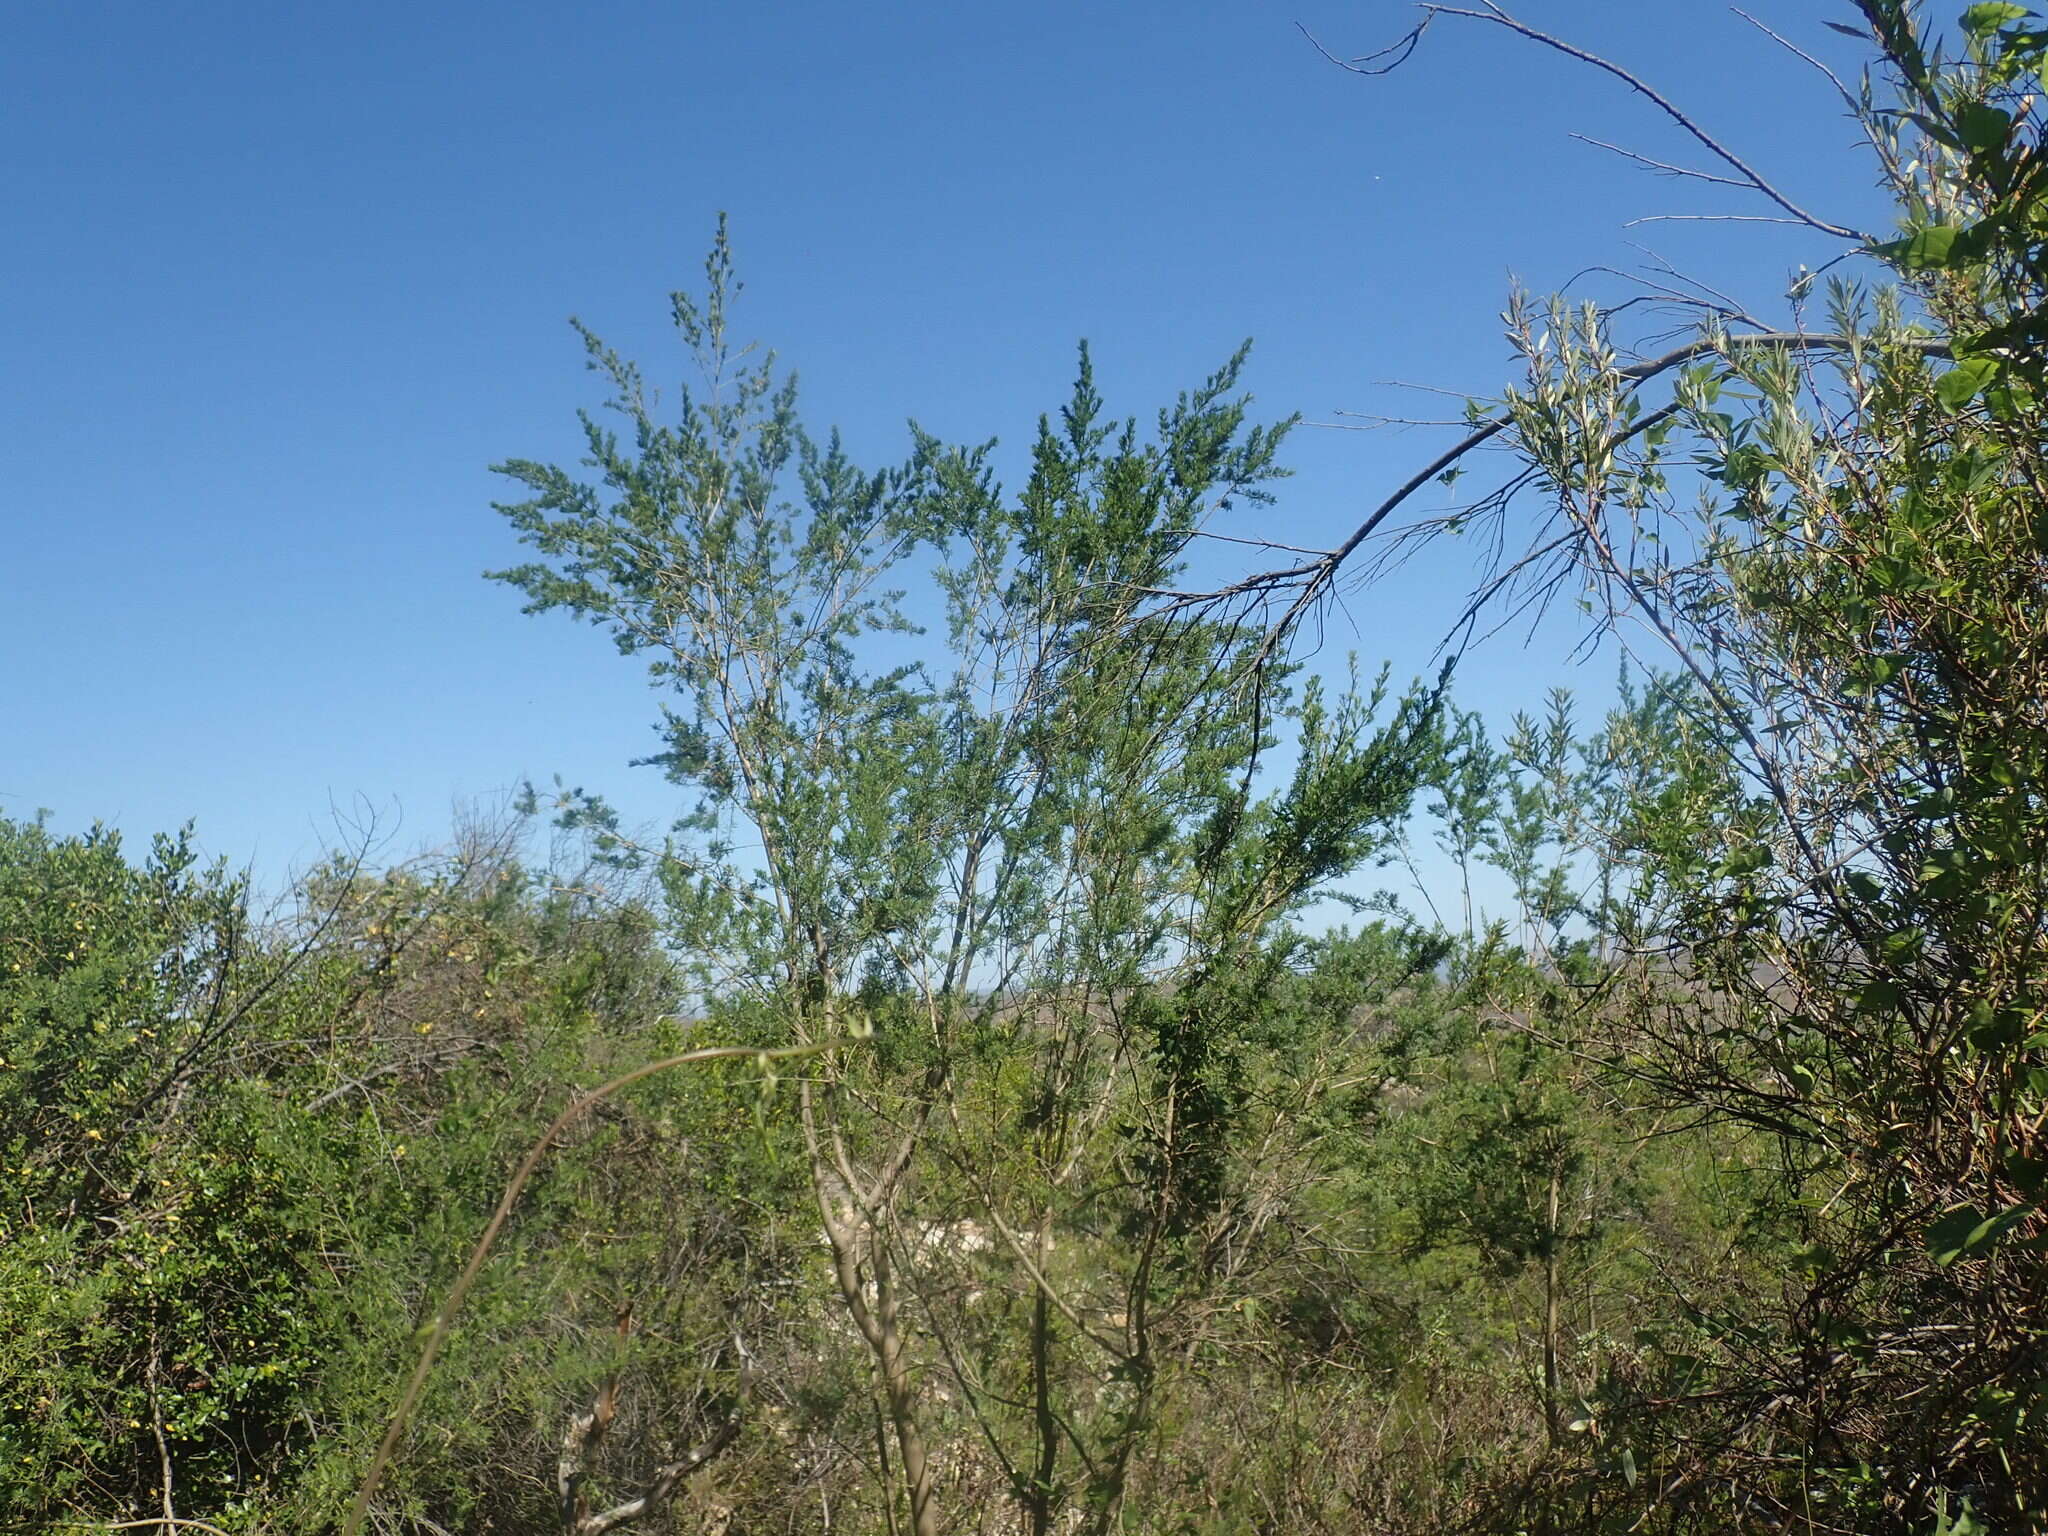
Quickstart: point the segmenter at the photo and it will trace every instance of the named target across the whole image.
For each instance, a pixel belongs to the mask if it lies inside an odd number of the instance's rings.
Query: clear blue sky
[[[944,3],[251,4],[73,1],[14,9],[0,66],[0,271],[0,813],[115,822],[135,838],[195,816],[205,845],[272,878],[331,836],[330,803],[402,807],[401,847],[434,840],[455,802],[558,771],[654,819],[674,803],[654,771],[625,765],[649,747],[653,704],[638,674],[592,631],[531,617],[479,572],[515,559],[487,464],[508,456],[574,459],[574,409],[595,399],[566,318],[576,313],[667,380],[683,372],[665,328],[667,290],[695,282],[718,209],[727,210],[749,295],[739,323],[802,371],[808,419],[839,426],[871,462],[900,456],[907,416],[946,436],[1022,443],[1069,383],[1076,338],[1090,338],[1113,408],[1146,413],[1253,335],[1252,386],[1266,411],[1413,410],[1388,378],[1488,393],[1504,376],[1497,315],[1511,272],[1540,290],[1593,263],[1635,264],[1634,239],[1762,303],[1826,243],[1762,225],[1623,225],[1643,214],[1764,207],[1650,177],[1568,139],[1576,127],[1657,155],[1691,155],[1653,110],[1612,81],[1486,28],[1442,24],[1400,74],[1360,80],[1318,59],[1293,22],[1349,53],[1392,41],[1413,13],[1380,2]],[[1528,0],[1526,18],[1636,66],[1833,217],[1883,217],[1838,106],[1811,75],[1732,15],[1691,0]],[[1274,525],[1302,544],[1331,541],[1436,442],[1432,436],[1303,432]],[[1441,562],[1354,601],[1331,646],[1420,670],[1456,599],[1456,567]],[[1503,716],[1560,680],[1603,692],[1609,677],[1567,670],[1563,629],[1529,649],[1506,637],[1467,667],[1465,698]],[[1855,60],[1855,45],[1821,27],[1848,6],[1759,0],[1762,17],[1833,60]]]

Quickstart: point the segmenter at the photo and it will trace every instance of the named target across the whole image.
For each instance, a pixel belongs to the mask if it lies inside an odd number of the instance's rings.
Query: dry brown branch
[[[713,1435],[680,1457],[657,1468],[637,1496],[603,1511],[592,1512],[582,1490],[590,1459],[616,1416],[619,1382],[616,1370],[604,1381],[589,1411],[573,1417],[565,1433],[557,1469],[557,1485],[562,1528],[572,1536],[599,1536],[660,1510],[671,1500],[682,1481],[727,1449],[738,1435],[739,1414],[733,1413]],[[621,1343],[631,1334],[632,1320],[630,1305],[621,1311],[617,1327]],[[751,1368],[742,1377],[743,1392],[751,1382]]]
[[[1696,180],[1710,184],[1749,189],[1749,182],[1658,160],[1612,143],[1575,132],[1570,136],[1580,142],[1612,153],[1657,173],[1683,179]]]
[[[1523,23],[1490,0],[1482,0],[1483,10],[1430,4],[1423,7],[1429,16],[1450,15],[1492,23],[1612,75],[1659,108],[1689,136],[1740,175],[1744,183],[1781,208],[1796,221],[1827,235],[1867,245],[1873,241],[1868,234],[1824,219],[1805,210],[1697,123],[1692,117],[1635,74],[1605,58]]]
[[[639,1496],[604,1512],[588,1515],[572,1527],[576,1536],[601,1536],[659,1509],[669,1501],[682,1481],[727,1449],[739,1433],[739,1419],[734,1417],[721,1426],[710,1438],[689,1450],[684,1456],[657,1469],[646,1490]]]
[[[589,1513],[581,1488],[589,1458],[604,1437],[616,1413],[619,1373],[615,1369],[605,1380],[588,1412],[573,1416],[564,1437],[557,1468],[557,1487],[560,1515],[565,1529],[579,1529],[581,1520]],[[631,1333],[632,1317],[630,1303],[620,1311],[616,1330],[622,1347]]]
[[[1332,53],[1302,23],[1296,22],[1297,29],[1324,58],[1348,72],[1370,76],[1387,74],[1404,62],[1413,52],[1432,19],[1426,13],[1423,20],[1396,42],[1370,54],[1344,59]]]

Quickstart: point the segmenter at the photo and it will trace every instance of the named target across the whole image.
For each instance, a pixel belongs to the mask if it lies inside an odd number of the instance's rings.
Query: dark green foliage
[[[1684,1324],[1617,1365],[1582,1431],[1600,1447],[1507,1517],[1678,1529],[1910,1530],[2037,1526],[2048,1473],[2039,1421],[2048,1230],[2037,1169],[2043,1115],[2041,915],[2048,910],[2048,774],[2038,339],[2044,300],[2040,18],[2021,6],[1972,6],[1948,43],[1894,0],[1862,0],[1886,81],[1843,87],[1899,207],[1901,235],[1867,248],[1886,284],[1795,282],[1791,322],[1776,334],[1733,312],[1665,361],[1625,362],[1608,316],[1589,306],[1515,303],[1507,319],[1530,369],[1497,418],[1551,509],[1519,578],[1589,585],[1588,611],[1641,624],[1667,648],[1683,682],[1628,701],[1602,736],[1580,748],[1563,711],[1516,725],[1503,755],[1467,727],[1443,783],[1449,846],[1463,858],[1483,848],[1515,882],[1530,948],[1576,995],[1572,1011],[1525,1018],[1530,1037],[1600,1067],[1591,1080],[1649,1114],[1704,1128],[1769,1163],[1743,1232],[1766,1269],[1674,1283]],[[1583,1169],[1572,1140],[1598,1122],[1515,1090],[1441,1138],[1448,1193],[1425,1235],[1466,1228],[1500,1267],[1526,1261],[1510,1192],[1540,1167]],[[1846,233],[1804,216],[1751,175],[1750,183],[1814,230]],[[1576,958],[1558,946],[1572,920],[1590,924]],[[1705,484],[1697,503],[1673,478],[1690,471]],[[1469,512],[1497,518],[1512,487]]]
[[[222,1103],[167,1157],[162,1147],[203,1070],[247,1005],[249,926],[238,889],[219,872],[198,870],[187,837],[159,837],[145,865],[128,865],[112,833],[57,839],[36,823],[0,822],[0,1244],[0,1294],[13,1325],[0,1349],[0,1459],[32,1476],[0,1480],[0,1514],[23,1521],[49,1497],[119,1501],[149,1483],[157,1433],[206,1445],[203,1476],[221,1477],[245,1444],[260,1458],[288,1433],[281,1408],[309,1356],[306,1331],[290,1317],[304,1217],[299,1202],[261,1162],[261,1133]]]
[[[166,1472],[180,1513],[236,1528],[320,1530],[339,1512],[388,1404],[393,1367],[526,1140],[591,1064],[659,1048],[658,1002],[674,995],[644,912],[543,895],[515,864],[478,856],[371,880],[341,863],[313,877],[299,929],[252,925],[232,884],[195,872],[180,840],[162,840],[147,866],[128,866],[113,838],[55,839],[35,825],[7,823],[0,878],[8,908],[7,1063],[43,1064],[35,1096],[11,1099],[11,1114],[47,1128],[9,1144],[0,1232],[0,1287],[10,1324],[0,1345],[0,1524],[39,1530],[67,1511],[104,1515],[161,1508]],[[627,1364],[640,1427],[619,1437],[628,1458],[651,1435],[715,1413],[734,1366],[716,1355],[763,1276],[755,1249],[763,1234],[684,1217],[667,1182],[679,1147],[696,1144],[688,1189],[765,1191],[751,1087],[731,1096],[701,1082],[692,1096],[652,1090],[560,1159],[450,1354],[434,1400],[450,1433],[428,1435],[403,1465],[394,1497],[426,1517],[483,1530],[545,1518],[550,1496],[532,1478],[578,1390],[587,1395],[616,1353],[596,1344],[647,1273],[690,1271],[699,1286],[646,1302]],[[479,1475],[492,1466],[521,1471],[511,1486]],[[55,1071],[62,1041],[77,1055],[77,1071]]]

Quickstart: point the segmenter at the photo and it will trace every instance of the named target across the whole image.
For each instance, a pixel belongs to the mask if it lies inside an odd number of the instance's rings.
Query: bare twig
[[[574,1531],[589,1512],[581,1490],[589,1458],[606,1434],[616,1412],[619,1372],[616,1368],[604,1380],[588,1412],[573,1415],[564,1437],[557,1467],[558,1508],[563,1528]],[[632,1315],[630,1303],[619,1313],[616,1330],[622,1350],[631,1333]]]
[[[619,1379],[616,1371],[603,1383],[589,1412],[574,1416],[565,1435],[557,1469],[557,1485],[562,1526],[572,1536],[599,1536],[655,1512],[668,1503],[684,1479],[723,1452],[737,1436],[740,1420],[735,1412],[713,1435],[678,1459],[658,1467],[637,1496],[601,1512],[591,1512],[581,1490],[589,1459],[616,1416]],[[621,1343],[630,1335],[632,1322],[630,1306],[620,1313],[617,1327]],[[742,1367],[741,1390],[743,1394],[751,1387],[753,1374],[750,1362]]]
[[[575,1536],[600,1536],[658,1509],[668,1501],[683,1480],[727,1449],[738,1435],[740,1421],[736,1415],[727,1421],[707,1440],[692,1448],[681,1457],[658,1468],[642,1494],[609,1510],[583,1517],[574,1528]]]
[[[1709,213],[1711,214],[1670,214],[1641,216],[1624,222],[1622,228],[1634,228],[1653,223],[1682,222],[1759,223],[1797,225],[1806,221],[1786,216]]]
[[[1699,144],[1738,173],[1752,187],[1798,221],[1822,233],[1868,245],[1872,236],[1853,228],[1828,221],[1805,210],[1704,129],[1692,117],[1632,72],[1613,62],[1521,22],[1490,0],[1482,0],[1483,11],[1431,5],[1429,11],[1453,14],[1494,23],[1612,75],[1649,100]]]
[[[1375,75],[1388,73],[1410,58],[1428,24],[1441,14],[1492,23],[1614,76],[1656,106],[1696,142],[1739,175],[1741,185],[1759,192],[1799,223],[1830,236],[1869,245],[1873,238],[1862,231],[1824,219],[1803,208],[1707,131],[1687,113],[1637,75],[1614,62],[1522,22],[1492,0],[1482,0],[1478,9],[1432,3],[1423,5],[1424,20],[1389,48],[1350,62],[1335,56],[1303,28],[1304,34],[1325,58],[1353,73]],[[1673,167],[1661,167],[1676,174],[1686,174]]]
[[[305,1104],[303,1113],[311,1114],[351,1092],[366,1088],[369,1083],[377,1078],[436,1063],[459,1060],[467,1051],[480,1043],[474,1040],[451,1041],[449,1046],[437,1052],[426,1053],[414,1059],[387,1062],[367,1070],[359,1077],[342,1083],[320,1094]]]
[[[175,1528],[178,1523],[173,1500],[173,1465],[165,1432],[160,1390],[161,1357],[158,1337],[153,1327],[151,1336],[147,1380],[152,1426],[160,1463],[160,1493],[163,1512],[162,1525]]]
[[[1733,13],[1822,75],[1837,92],[1852,113],[1859,112],[1859,104],[1855,95],[1834,70],[1807,51],[1801,48],[1740,7],[1731,7]]]
[[[1369,76],[1384,75],[1399,67],[1413,52],[1433,18],[1426,12],[1422,21],[1396,42],[1372,53],[1347,60],[1332,53],[1302,23],[1296,22],[1297,29],[1326,60],[1349,72]]]
[[[1203,529],[1166,530],[1171,534],[1192,539],[1201,538],[1255,547],[1279,550],[1288,553],[1320,555],[1327,554],[1327,550],[1289,544],[1274,540],[1226,535]]]
[[[1615,154],[1660,174],[1718,185],[1747,189],[1753,189],[1748,181],[1663,162],[1615,144],[1574,131],[1570,136],[1577,141]]]

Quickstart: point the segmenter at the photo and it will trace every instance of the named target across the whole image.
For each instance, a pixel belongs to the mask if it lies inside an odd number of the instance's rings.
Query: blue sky
[[[575,458],[575,409],[596,399],[566,317],[578,314],[664,381],[683,377],[664,295],[696,280],[718,210],[727,210],[748,294],[737,324],[802,372],[807,416],[875,463],[901,456],[909,416],[942,436],[1020,444],[1070,383],[1076,339],[1089,337],[1112,408],[1145,414],[1255,336],[1250,382],[1264,412],[1415,411],[1389,378],[1485,394],[1505,377],[1498,313],[1512,273],[1542,290],[1593,264],[1640,265],[1636,242],[1767,305],[1794,264],[1835,254],[1824,241],[1765,225],[1626,224],[1649,214],[1766,208],[1646,175],[1568,138],[1578,128],[1657,156],[1698,158],[1620,84],[1485,27],[1440,25],[1405,70],[1381,80],[1350,77],[1315,56],[1294,23],[1353,54],[1394,39],[1413,13],[1375,3],[907,3],[287,5],[68,2],[16,10],[0,67],[0,185],[9,215],[0,254],[0,813],[116,823],[134,837],[196,817],[204,844],[272,880],[333,837],[329,806],[375,805],[399,852],[439,837],[455,803],[559,772],[654,820],[675,797],[633,758],[649,749],[654,706],[638,674],[591,630],[519,615],[516,595],[478,575],[517,558],[486,466],[502,457]],[[1525,17],[1641,70],[1827,215],[1857,223],[1885,216],[1838,106],[1810,73],[1734,15],[1688,0],[1530,0]],[[1438,441],[1427,433],[1302,432],[1290,456],[1300,472],[1262,523],[1305,545],[1333,541]],[[1329,645],[1420,671],[1456,604],[1459,566],[1448,556],[1352,600]],[[1500,639],[1466,665],[1463,698],[1503,718],[1561,680],[1603,693],[1611,666],[1573,673],[1566,627]],[[1855,62],[1855,45],[1820,26],[1849,7],[1759,0],[1761,18],[1830,59]]]

